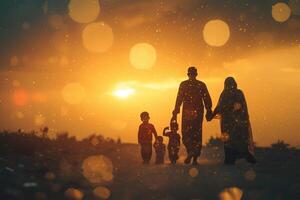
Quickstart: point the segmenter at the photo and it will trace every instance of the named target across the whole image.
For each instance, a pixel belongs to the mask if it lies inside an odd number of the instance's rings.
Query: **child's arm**
[[[139,127],[138,134],[138,143],[141,144],[142,134],[141,127]]]
[[[165,127],[163,131],[163,136],[169,136],[168,132],[165,131],[169,130],[169,127]]]
[[[154,136],[156,140],[157,137],[157,133],[155,128],[153,124],[152,126],[152,133]]]

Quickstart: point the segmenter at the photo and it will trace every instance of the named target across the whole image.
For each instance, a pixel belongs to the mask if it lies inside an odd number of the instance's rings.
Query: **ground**
[[[153,158],[151,165],[142,165],[139,153],[139,146],[134,144],[126,144],[106,143],[101,146],[84,153],[79,151],[74,146],[74,151],[60,151],[56,148],[40,153],[36,150],[32,152],[20,151],[1,151],[0,160],[0,199],[35,199],[39,200],[50,199],[114,199],[118,200],[141,199],[145,200],[152,199],[187,199],[212,200],[216,199],[233,200],[239,199],[260,200],[300,200],[300,153],[297,149],[276,150],[269,148],[256,148],[257,165],[250,165],[242,160],[237,162],[235,166],[223,166],[222,161],[222,151],[211,148],[205,148],[198,166],[187,165],[183,164],[184,155],[182,152],[178,165],[170,165],[166,154],[166,163],[162,165],[153,165]]]

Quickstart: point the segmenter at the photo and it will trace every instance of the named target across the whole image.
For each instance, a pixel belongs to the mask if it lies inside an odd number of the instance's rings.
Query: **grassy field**
[[[258,200],[300,200],[300,151],[296,149],[257,148],[255,153],[259,163],[255,166],[249,165],[242,160],[238,161],[235,166],[222,166],[223,155],[221,146],[204,147],[199,166],[186,165],[182,164],[185,155],[182,149],[178,165],[170,165],[166,155],[166,163],[160,166],[152,164],[146,166],[142,165],[139,154],[139,146],[135,144],[125,144],[101,136],[93,135],[81,141],[66,134],[60,134],[56,138],[50,139],[37,133],[24,133],[20,132],[4,132],[0,134],[0,200],[21,199],[39,200],[50,199],[56,200],[61,199],[114,199],[118,200],[141,199],[187,199],[212,200],[216,199],[233,200],[241,199]]]

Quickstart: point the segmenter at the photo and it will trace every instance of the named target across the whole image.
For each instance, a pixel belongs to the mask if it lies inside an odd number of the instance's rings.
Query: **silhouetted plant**
[[[271,148],[273,149],[280,150],[285,150],[289,149],[290,145],[290,144],[284,142],[284,140],[279,140],[275,143],[271,144]]]

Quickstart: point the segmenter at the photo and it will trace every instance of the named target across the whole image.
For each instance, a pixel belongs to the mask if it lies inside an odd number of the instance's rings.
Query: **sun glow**
[[[113,95],[119,98],[124,99],[128,98],[129,96],[135,93],[135,90],[131,88],[127,88],[125,89],[118,89],[113,92]]]

